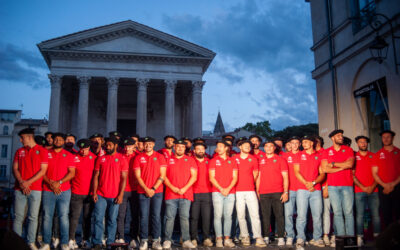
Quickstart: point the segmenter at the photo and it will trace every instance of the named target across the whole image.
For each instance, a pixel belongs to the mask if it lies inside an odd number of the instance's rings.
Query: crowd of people
[[[333,145],[325,150],[322,137],[311,135],[300,138],[295,136],[286,141],[279,138],[264,141],[257,135],[235,139],[232,135],[227,134],[217,141],[214,155],[206,154],[207,146],[203,138],[184,138],[178,139],[171,135],[164,136],[165,147],[155,152],[155,138],[133,135],[125,138],[118,132],[112,132],[105,138],[100,134],[78,140],[74,135],[48,132],[43,136],[35,136],[34,129],[26,128],[19,132],[22,147],[16,151],[13,166],[15,180],[15,193],[13,230],[20,236],[24,236],[30,248],[46,250],[59,245],[62,250],[91,247],[98,249],[117,243],[144,250],[151,248],[157,250],[168,249],[172,247],[175,218],[178,212],[180,239],[183,248],[195,248],[199,245],[231,248],[236,245],[265,247],[275,239],[278,246],[294,246],[301,248],[308,244],[319,247],[335,247],[335,236],[357,236],[357,245],[363,245],[364,223],[364,213],[367,207],[371,213],[374,238],[378,236],[382,228],[400,218],[400,149],[393,145],[395,133],[389,130],[380,132],[383,148],[374,154],[368,150],[369,137],[363,136],[355,137],[356,153],[344,139],[343,130],[334,130],[329,135]],[[82,236],[80,242],[74,238],[82,215]],[[128,210],[131,214],[129,235],[125,235],[125,223]],[[333,212],[333,224],[331,227],[331,212]],[[232,149],[235,144],[239,152]]]

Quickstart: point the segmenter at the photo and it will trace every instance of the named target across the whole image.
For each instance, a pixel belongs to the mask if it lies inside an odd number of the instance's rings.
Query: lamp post
[[[380,64],[387,58],[388,48],[389,45],[388,44],[384,39],[384,38],[380,36],[376,36],[374,40],[371,43],[369,47],[370,52],[372,57]]]

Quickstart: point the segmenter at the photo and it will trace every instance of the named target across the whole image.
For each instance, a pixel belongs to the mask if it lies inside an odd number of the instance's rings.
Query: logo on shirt
[[[253,160],[250,158],[247,160],[250,162]]]
[[[356,160],[360,161],[361,159],[361,157],[357,155],[356,158]]]
[[[38,155],[40,153],[39,150],[36,150],[36,154]]]
[[[278,161],[275,159],[272,161],[275,163]]]
[[[345,150],[345,149],[343,149],[342,151],[344,154]]]
[[[261,164],[265,164],[265,159],[262,159],[260,163]]]
[[[206,161],[206,164],[208,164],[208,161]]]
[[[368,157],[372,159],[374,157],[372,155],[368,155],[370,156]]]
[[[328,151],[329,156],[333,156],[334,155],[333,150],[329,150],[329,153]]]
[[[174,158],[173,160],[172,157],[169,161],[170,164],[175,164]]]
[[[261,155],[260,153],[260,157],[263,157],[262,153]]]
[[[144,158],[146,157],[141,157],[140,160],[141,163],[147,163],[146,159]]]
[[[63,154],[63,157],[66,157],[66,154]]]
[[[397,155],[398,153],[398,151],[394,151],[394,154]]]
[[[231,161],[229,159],[228,164],[231,164]]]
[[[153,160],[156,161],[157,159],[157,157],[154,157]]]
[[[301,156],[301,160],[307,160],[307,159],[306,155],[302,154]]]
[[[89,156],[89,159],[92,159],[92,156]]]
[[[21,150],[19,156],[20,157],[25,157],[25,150]]]
[[[385,159],[385,155],[382,151],[380,154],[380,159]]]
[[[103,157],[102,159],[101,159],[102,164],[103,163],[107,160]]]
[[[238,158],[234,159],[236,160],[237,164],[240,164],[240,160]]]
[[[216,160],[216,166],[221,166],[221,164],[220,160]]]
[[[315,156],[315,160],[318,160],[318,156]]]
[[[189,160],[186,158],[183,160],[186,162]]]
[[[292,157],[290,156],[289,156],[287,161],[289,162],[287,163],[293,163]]]
[[[53,158],[51,153],[48,153],[48,158],[51,159]]]
[[[117,158],[116,157],[115,162],[118,162],[120,160]]]

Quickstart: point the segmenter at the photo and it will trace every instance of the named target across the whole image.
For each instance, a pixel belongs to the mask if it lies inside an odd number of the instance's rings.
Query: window
[[[366,26],[368,25],[368,20],[374,13],[375,15],[376,7],[376,0],[350,0],[350,6],[352,18],[353,31],[353,35],[354,34],[361,30]]]
[[[8,135],[9,131],[8,133],[9,129],[9,128],[6,124],[3,128],[3,135]]]
[[[5,113],[0,113],[0,119],[3,121],[14,121],[15,117],[16,117],[16,113],[4,112]]]
[[[0,178],[5,178],[7,173],[7,165],[0,165]]]
[[[7,153],[8,145],[4,144],[3,146],[2,144],[1,151],[1,157],[3,158],[7,158]]]

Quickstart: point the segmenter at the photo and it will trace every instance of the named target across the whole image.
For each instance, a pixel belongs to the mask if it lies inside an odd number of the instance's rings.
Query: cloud
[[[6,44],[0,42],[0,80],[4,80],[8,82],[17,83],[24,83],[34,88],[39,88],[44,87],[49,85],[49,82],[47,78],[47,68],[45,63],[43,59],[38,56],[33,52],[25,49],[8,43]]]

